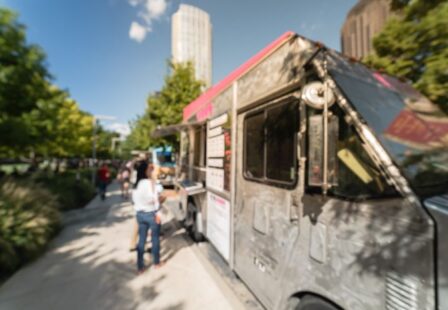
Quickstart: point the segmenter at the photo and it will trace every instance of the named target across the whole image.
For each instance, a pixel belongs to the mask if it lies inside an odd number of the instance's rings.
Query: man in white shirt
[[[160,260],[160,222],[158,219],[157,212],[161,204],[166,198],[158,194],[156,182],[150,178],[152,169],[148,169],[148,175],[149,179],[143,179],[139,181],[136,189],[132,192],[134,206],[137,216],[139,239],[137,249],[137,267],[139,274],[145,272],[144,257],[144,251],[148,230],[151,229],[152,249],[153,264],[157,267],[161,267]]]

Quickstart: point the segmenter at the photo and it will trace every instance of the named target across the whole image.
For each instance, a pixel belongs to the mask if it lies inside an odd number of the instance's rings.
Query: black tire
[[[291,299],[288,303],[287,310],[340,310],[340,308],[336,307],[320,298],[308,295],[301,298],[300,299],[296,298]]]

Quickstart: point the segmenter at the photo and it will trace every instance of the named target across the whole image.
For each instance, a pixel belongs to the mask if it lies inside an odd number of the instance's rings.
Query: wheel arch
[[[308,296],[319,299],[325,302],[339,310],[344,310],[344,308],[339,305],[334,301],[330,298],[326,296],[314,292],[308,291],[302,291],[294,293],[287,298],[286,302],[296,299],[296,300],[300,300],[307,296]]]

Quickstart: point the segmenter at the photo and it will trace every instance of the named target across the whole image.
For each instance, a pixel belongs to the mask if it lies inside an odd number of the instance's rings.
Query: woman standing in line
[[[132,192],[134,207],[136,213],[138,225],[138,237],[139,237],[137,249],[137,269],[139,274],[143,273],[146,269],[144,262],[144,253],[148,230],[151,229],[152,251],[152,263],[157,269],[163,265],[160,261],[160,218],[157,212],[161,203],[165,200],[164,196],[158,194],[155,181],[151,178],[153,167],[148,165],[147,178],[140,180],[136,189]]]

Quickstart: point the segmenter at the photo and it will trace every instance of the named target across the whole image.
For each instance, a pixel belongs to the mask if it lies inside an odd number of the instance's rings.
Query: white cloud
[[[121,138],[124,138],[130,134],[131,130],[128,124],[121,123],[115,122],[117,123],[113,123],[106,126],[106,128],[112,131],[116,132],[120,134]]]
[[[130,38],[138,42],[142,42],[145,38],[148,32],[150,32],[153,20],[160,18],[166,12],[167,8],[167,0],[128,0],[129,4],[139,9],[137,16],[144,21],[144,25],[135,21],[132,22],[129,34]]]
[[[142,42],[145,38],[147,34],[147,32],[149,32],[152,30],[149,28],[144,26],[137,22],[133,21],[131,24],[131,26],[129,32],[129,37],[134,40],[138,42]]]
[[[135,7],[136,6],[142,1],[139,0],[129,0],[129,3],[130,5]]]
[[[157,18],[161,16],[165,13],[167,6],[166,0],[146,0],[146,5],[145,5],[150,17],[153,18]]]

